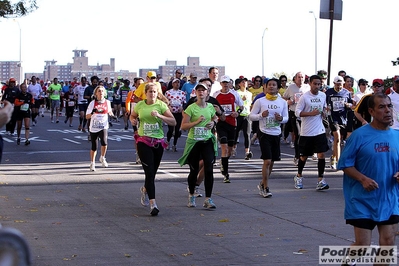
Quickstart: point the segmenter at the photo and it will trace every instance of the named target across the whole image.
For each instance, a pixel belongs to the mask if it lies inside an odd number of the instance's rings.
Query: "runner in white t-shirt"
[[[28,85],[27,92],[30,93],[33,97],[35,102],[32,107],[31,111],[32,111],[31,115],[32,119],[32,126],[35,126],[37,122],[36,116],[37,117],[39,114],[39,109],[41,104],[42,88],[40,84],[38,84],[35,76],[32,76],[31,80],[31,84]]]
[[[91,171],[95,171],[95,160],[97,152],[98,138],[100,138],[101,146],[101,152],[100,161],[103,167],[109,167],[107,162],[105,156],[107,149],[107,142],[109,124],[108,121],[108,116],[115,117],[112,111],[111,105],[110,101],[105,99],[105,96],[107,93],[106,89],[102,86],[97,86],[94,91],[95,100],[91,101],[87,108],[86,115],[86,119],[90,119],[90,123],[89,128],[91,139],[91,144],[92,144],[90,152],[91,161],[90,168]]]
[[[85,115],[86,110],[88,105],[88,101],[84,97],[84,92],[87,87],[88,87],[87,82],[87,78],[82,76],[81,80],[81,84],[77,85],[74,89],[74,92],[77,97],[77,102],[79,110],[79,124],[78,129],[79,131],[85,129],[87,121]]]
[[[326,106],[326,94],[320,90],[321,84],[322,84],[321,77],[317,75],[312,75],[309,80],[310,84],[310,91],[306,92],[300,97],[295,110],[295,115],[301,118],[301,122],[300,137],[298,143],[299,156],[298,167],[298,172],[294,179],[294,184],[296,189],[303,189],[302,178],[302,172],[306,163],[307,158],[317,152],[318,164],[317,166],[318,170],[318,182],[316,188],[318,190],[324,190],[330,188],[324,179],[325,159],[325,154],[329,149],[328,143],[323,122],[323,117]]]

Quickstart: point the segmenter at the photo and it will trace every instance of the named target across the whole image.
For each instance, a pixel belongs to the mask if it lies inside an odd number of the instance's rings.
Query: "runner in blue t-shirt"
[[[353,132],[346,145],[343,151],[338,164],[338,169],[344,170],[343,189],[345,200],[345,215],[346,223],[354,226],[355,240],[354,245],[358,246],[371,244],[371,239],[372,231],[376,225],[380,234],[379,241],[379,246],[387,246],[395,244],[395,236],[398,229],[399,213],[399,132],[390,128],[390,124],[392,121],[392,106],[391,101],[387,95],[381,93],[370,96],[369,111],[374,120],[371,123],[360,128]]]

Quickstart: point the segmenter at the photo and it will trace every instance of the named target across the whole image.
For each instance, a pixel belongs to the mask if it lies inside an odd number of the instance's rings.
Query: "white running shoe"
[[[100,162],[101,162],[103,167],[107,168],[108,166],[108,164],[105,157],[100,157]]]
[[[93,161],[90,165],[90,171],[96,171],[95,167],[95,163]]]

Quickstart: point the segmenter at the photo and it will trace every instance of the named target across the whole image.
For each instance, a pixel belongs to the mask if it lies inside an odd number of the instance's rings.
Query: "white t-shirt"
[[[98,110],[92,114],[90,121],[90,129],[89,127],[90,132],[95,133],[100,131],[104,129],[108,129],[109,128],[108,117],[108,113],[112,110],[111,108],[111,104],[109,100],[104,100],[103,102],[99,102],[94,100],[89,103],[86,113],[86,115],[91,114],[94,108]]]
[[[302,95],[306,92],[310,90],[310,86],[307,84],[302,84],[301,88],[300,86],[299,88],[295,83],[291,83],[293,84],[290,84],[285,92],[284,91],[283,98],[287,99],[292,100],[296,103],[289,105],[289,110],[296,112],[295,111],[297,103]]]
[[[262,97],[256,100],[250,113],[249,118],[252,121],[259,121],[259,130],[264,133],[270,135],[277,136],[281,134],[281,128],[280,124],[288,122],[288,106],[286,101],[280,97],[273,101],[269,100],[265,97]],[[276,121],[275,117],[275,113],[279,114],[283,117],[283,121]],[[269,111],[268,117],[261,117],[261,113],[267,110]]]
[[[323,110],[326,106],[326,93],[319,91],[316,96],[309,91],[303,94],[299,99],[298,103],[296,105],[295,115],[299,118],[302,111],[306,112],[310,112],[317,108],[320,112],[320,115],[315,116],[311,116],[301,117],[301,122],[300,136],[316,136],[325,133],[325,128],[322,121],[322,116]]]
[[[78,104],[83,104],[87,103],[87,99],[84,99],[84,92],[86,88],[87,86],[88,88],[88,85],[82,86],[83,85],[78,85],[78,86],[74,88],[74,94],[77,94],[78,96]]]
[[[36,83],[37,84],[30,84],[27,89],[27,93],[28,91],[31,95],[32,93],[33,98],[37,100],[38,98],[39,100],[42,93],[42,88],[40,84]]]
[[[363,96],[368,94],[373,93],[367,89],[366,89],[364,93],[363,94],[360,90],[354,94],[353,99],[353,101],[355,101],[357,105],[359,103]]]
[[[222,88],[221,84],[219,83],[221,82],[216,81],[212,84],[211,89],[209,95],[214,95],[216,92],[221,90]]]
[[[390,93],[389,96],[391,100],[391,102],[393,106],[393,125],[390,127],[396,130],[399,130],[399,94],[394,91]]]

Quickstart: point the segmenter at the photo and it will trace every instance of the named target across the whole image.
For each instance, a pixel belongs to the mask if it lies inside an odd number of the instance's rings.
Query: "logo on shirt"
[[[310,100],[312,103],[316,103],[321,102],[321,99],[319,98],[315,98]]]
[[[374,146],[375,152],[389,152],[390,150],[389,143],[385,142],[381,142],[383,143],[375,143]]]

